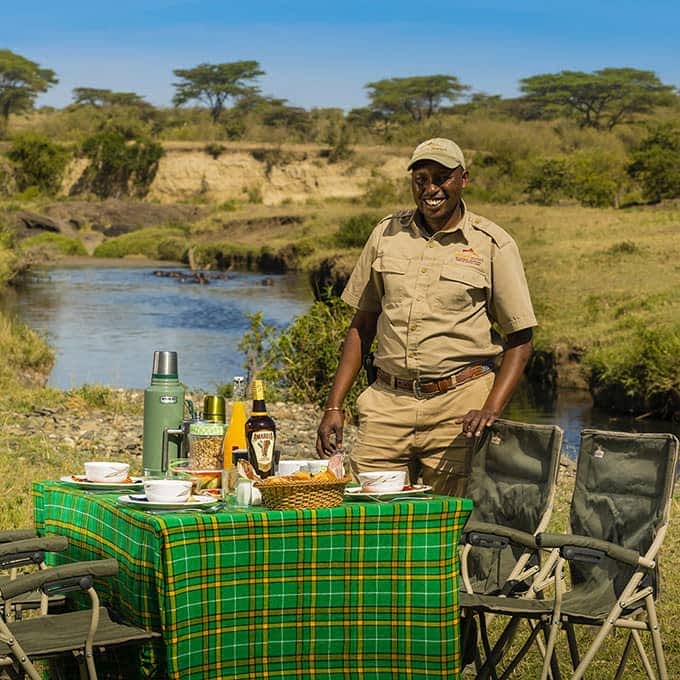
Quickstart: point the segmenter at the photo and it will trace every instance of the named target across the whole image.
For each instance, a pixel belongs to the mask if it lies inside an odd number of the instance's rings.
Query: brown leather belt
[[[391,375],[377,367],[377,380],[397,390],[401,390],[413,394],[418,398],[426,398],[445,393],[465,383],[480,377],[492,371],[492,365],[487,363],[470,365],[449,376],[435,380],[403,379]]]

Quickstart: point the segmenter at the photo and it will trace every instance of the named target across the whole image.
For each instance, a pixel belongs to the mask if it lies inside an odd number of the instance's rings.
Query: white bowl
[[[307,470],[306,466],[307,462],[303,460],[280,460],[278,466],[277,474],[280,476],[287,476],[292,475],[301,470]]]
[[[125,481],[129,474],[129,464],[116,462],[101,461],[84,462],[86,479],[91,482],[102,483],[120,483]]]
[[[303,469],[309,472],[313,475],[323,472],[327,469],[328,465],[328,459],[309,459],[300,462],[304,464]]]
[[[406,482],[406,471],[394,470],[387,470],[383,471],[376,471],[359,473],[358,477],[363,491],[370,493],[393,492],[401,491],[404,487]]]
[[[155,480],[145,480],[143,484],[147,499],[151,502],[174,503],[182,503],[188,501],[191,493],[193,482],[190,480],[168,479],[159,479]]]

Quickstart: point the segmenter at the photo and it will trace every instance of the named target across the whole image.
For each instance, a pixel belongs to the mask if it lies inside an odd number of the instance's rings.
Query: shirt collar
[[[461,199],[463,214],[460,221],[454,227],[447,229],[441,230],[436,234],[452,234],[459,230],[467,243],[469,243],[470,214],[464,201]],[[409,224],[409,227],[414,234],[421,235],[427,239],[432,238],[433,235],[428,233],[425,229],[419,227],[416,221],[417,210],[414,210],[412,218]]]

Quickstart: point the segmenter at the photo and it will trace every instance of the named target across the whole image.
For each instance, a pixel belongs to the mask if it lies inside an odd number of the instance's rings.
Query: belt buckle
[[[414,395],[417,399],[423,399],[427,397],[421,391],[421,384],[420,379],[414,379],[412,387]]]

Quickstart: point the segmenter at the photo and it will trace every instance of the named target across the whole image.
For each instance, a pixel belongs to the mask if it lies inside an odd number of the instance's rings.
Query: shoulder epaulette
[[[472,227],[481,231],[488,235],[496,244],[500,248],[513,241],[512,237],[502,228],[490,220],[481,216],[477,215],[471,213],[469,222]]]

